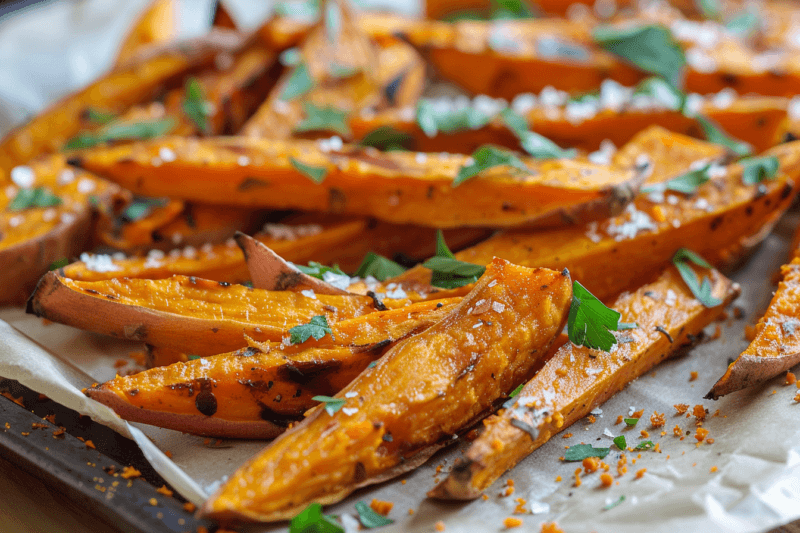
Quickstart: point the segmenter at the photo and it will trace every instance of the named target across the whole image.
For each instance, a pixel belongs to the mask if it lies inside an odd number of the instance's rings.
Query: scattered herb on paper
[[[336,521],[334,517],[323,514],[323,508],[321,504],[317,503],[312,503],[292,519],[289,526],[289,533],[344,533],[344,529]]]
[[[388,518],[374,511],[369,505],[362,501],[360,501],[355,504],[356,511],[358,512],[360,522],[363,527],[369,529],[380,527],[394,523],[394,520]]]
[[[639,419],[640,418],[624,418],[624,421],[626,425],[630,427],[634,426],[638,423]]]
[[[643,441],[638,444],[634,449],[637,450],[648,450],[652,449],[656,445],[651,441]]]
[[[618,449],[624,451],[627,449],[627,445],[626,438],[624,435],[619,435],[613,439],[614,444],[616,445]]]
[[[612,509],[617,506],[624,502],[626,498],[623,494],[617,500],[606,505],[602,508],[605,511]]]
[[[574,445],[567,449],[564,456],[564,460],[570,462],[582,461],[584,459],[590,457],[596,457],[602,459],[606,457],[610,451],[610,448],[595,448],[589,444],[577,444],[579,445]]]

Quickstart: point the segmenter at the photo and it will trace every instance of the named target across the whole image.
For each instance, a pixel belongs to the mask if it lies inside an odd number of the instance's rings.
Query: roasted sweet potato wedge
[[[523,111],[532,129],[560,146],[592,151],[597,150],[605,139],[619,146],[629,142],[636,134],[654,124],[678,133],[705,138],[696,120],[651,97],[634,96],[633,90],[604,81],[603,87],[614,87],[601,91],[601,97],[610,101],[617,94],[619,109],[609,108],[598,99],[563,101],[568,96],[548,91],[563,102],[558,105],[544,106],[531,99],[535,106],[529,108],[521,103],[516,106],[518,111]],[[430,152],[471,153],[481,145],[491,143],[519,150],[519,140],[497,114],[485,125],[476,129],[467,128],[452,132],[440,132],[429,138],[419,126],[412,107],[389,109],[378,113],[352,115],[350,125],[354,139],[369,139],[369,134],[388,127],[402,135],[410,136],[407,147],[415,151]],[[766,150],[779,142],[786,130],[787,100],[783,98],[750,96],[738,98],[727,92],[705,98],[700,106],[699,113],[715,122],[730,135],[750,144],[757,151]],[[455,109],[457,105],[454,101],[444,99],[430,103]],[[483,104],[476,99],[470,106],[477,112]],[[540,94],[538,102],[544,99]]]
[[[781,267],[782,278],[765,314],[760,318],[756,327],[756,336],[747,348],[727,369],[725,373],[713,387],[705,398],[713,399],[761,383],[786,372],[800,362],[800,322],[797,317],[800,310],[800,258],[796,254],[791,262]]]
[[[129,377],[120,377],[87,391],[87,395],[113,408],[125,419],[197,434],[239,438],[273,438],[291,422],[300,420],[305,411],[317,404],[312,396],[335,394],[351,381],[395,342],[413,334],[422,332],[450,312],[460,299],[441,304],[417,304],[401,309],[374,313],[332,324],[333,337],[289,346],[278,343],[260,343],[229,353],[212,356],[203,360],[187,360],[165,368],[155,368]]]
[[[238,349],[246,345],[244,333],[258,341],[281,341],[289,328],[309,322],[314,316],[323,315],[330,323],[375,311],[373,299],[365,296],[305,296],[299,293],[264,291],[243,286],[188,277],[178,276],[162,280],[116,279],[94,282],[81,282],[62,277],[54,270],[43,277],[28,302],[28,312],[51,320],[87,330],[200,355],[211,355]],[[405,301],[387,300],[387,304],[401,306]]]
[[[271,521],[290,518],[312,501],[325,504],[337,502],[359,487],[385,480],[426,460],[431,451],[486,413],[495,401],[514,388],[544,354],[565,323],[572,291],[569,273],[519,267],[501,260],[494,260],[470,294],[442,320],[420,334],[399,343],[334,397],[346,401],[341,409],[330,415],[321,404],[310,412],[308,416],[234,474],[226,484],[203,506],[202,515],[222,521]],[[485,312],[468,314],[468,309],[478,307]]]
[[[734,164],[723,167],[691,196],[668,192],[664,195],[640,194],[623,215],[595,224],[544,231],[513,230],[504,232],[456,255],[460,260],[479,264],[496,256],[524,265],[543,265],[549,268],[566,268],[585,281],[586,287],[599,298],[606,299],[652,280],[680,246],[690,247],[719,268],[735,262],[732,250],[742,253],[760,243],[790,204],[796,193],[795,180],[798,175],[799,142],[792,142],[764,152],[779,157],[780,169],[775,178],[751,185],[742,183],[742,165]],[[657,179],[661,182],[686,172],[694,161],[704,164],[709,158],[688,159],[677,154],[669,163],[670,147],[664,146],[661,152],[651,155],[656,165],[684,169],[672,174],[659,173]],[[633,141],[629,149],[623,149],[617,157],[629,159],[640,152]],[[701,142],[688,139],[686,146]]]
[[[0,304],[22,304],[34,288],[39,277],[49,269],[52,263],[75,256],[92,243],[92,219],[95,206],[110,203],[107,199],[117,195],[119,188],[87,172],[66,167],[63,156],[55,155],[15,168],[11,176],[14,184],[7,185],[0,194],[0,205],[2,209],[0,216]],[[90,201],[94,196],[95,204]]]
[[[578,160],[540,160],[520,158],[530,171],[510,172],[507,166],[496,166],[457,186],[452,186],[461,168],[473,161],[462,155],[423,155],[401,152],[382,152],[350,146],[332,152],[321,149],[319,143],[311,141],[275,141],[240,137],[193,140],[171,137],[152,141],[113,147],[98,147],[84,152],[69,162],[107,177],[137,194],[156,197],[165,196],[199,202],[277,208],[295,208],[316,211],[367,215],[395,223],[411,223],[436,227],[536,225],[537,220],[550,218],[549,223],[595,220],[620,211],[633,195],[644,176],[635,168],[611,167]],[[163,149],[175,154],[175,161],[152,161]],[[303,174],[310,168],[323,173],[319,184]],[[193,187],[185,187],[182,177],[190,175]]]
[[[141,15],[122,42],[117,57],[117,64],[123,64],[128,61],[148,45],[165,43],[175,38],[177,33],[177,26],[175,22],[175,12],[176,6],[174,0],[153,0],[147,8]]]
[[[88,109],[94,108],[118,114],[131,106],[145,101],[192,69],[211,64],[218,53],[234,51],[241,45],[241,38],[236,34],[215,32],[205,37],[161,47],[149,48],[77,93],[72,94],[57,102],[25,124],[9,132],[0,142],[0,169],[7,174],[14,166],[25,163],[40,154],[55,152],[82,129],[82,118]]]
[[[715,307],[707,308],[693,296],[675,268],[671,267],[656,281],[618,299],[612,307],[622,315],[621,321],[637,323],[639,328],[616,332],[618,342],[609,354],[566,343],[522,389],[511,407],[487,419],[484,432],[471,446],[446,479],[429,493],[431,497],[449,499],[475,499],[506,471],[550,439],[554,435],[584,416],[652,367],[691,343],[691,338],[701,333],[702,329],[723,313],[725,306],[739,294],[739,286],[715,271],[703,271],[702,275],[710,277],[712,294],[722,302]]]

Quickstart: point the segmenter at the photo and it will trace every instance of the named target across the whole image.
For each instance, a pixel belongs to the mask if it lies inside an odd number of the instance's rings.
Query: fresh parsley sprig
[[[368,276],[372,276],[380,281],[397,276],[405,272],[405,268],[385,257],[370,251],[366,255],[355,273],[356,276],[363,278]]]
[[[608,352],[617,343],[616,338],[611,332],[619,329],[620,313],[606,306],[577,281],[573,281],[573,295],[568,317],[568,335],[571,342],[576,345]]]
[[[442,232],[438,229],[436,239],[436,255],[425,262],[423,266],[433,271],[431,281],[431,285],[442,288],[454,288],[461,287],[476,282],[481,275],[485,272],[485,267],[478,265],[457,260],[445,242]]]
[[[318,315],[311,318],[311,320],[306,324],[299,325],[289,329],[291,344],[300,344],[307,341],[311,337],[318,341],[326,335],[330,335],[333,339],[333,333],[325,316],[323,315]]]
[[[712,295],[712,289],[710,281],[708,277],[703,277],[702,283],[698,278],[696,273],[689,263],[692,263],[703,268],[709,269],[713,268],[706,260],[694,252],[686,248],[680,248],[672,258],[672,262],[678,270],[682,278],[687,285],[694,296],[706,307],[714,307],[721,304],[722,300],[717,298]]]
[[[369,505],[362,501],[360,501],[355,504],[355,508],[359,516],[359,520],[364,528],[369,529],[381,527],[394,523],[394,520],[388,518],[374,511]]]

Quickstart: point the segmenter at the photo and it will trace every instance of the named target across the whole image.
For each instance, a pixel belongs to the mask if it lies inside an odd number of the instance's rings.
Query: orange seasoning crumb
[[[695,436],[696,440],[700,443],[705,439],[709,432],[710,431],[706,429],[701,427],[698,427],[696,431]]]
[[[481,496],[484,501],[485,501],[489,499],[489,496],[485,493]]]
[[[706,413],[705,408],[701,405],[699,404],[694,406],[692,414],[693,414],[697,421],[704,421],[706,417]]]
[[[572,433],[564,433],[566,434],[562,435],[562,438],[567,439],[572,437],[573,436]]]
[[[654,453],[661,453],[660,446],[660,442],[656,443],[653,449]]]
[[[492,442],[491,444],[492,448],[496,451],[502,451],[504,447],[504,446],[503,442],[499,439],[495,438]]]
[[[436,531],[441,532],[445,531],[445,525],[443,521],[437,521],[435,525],[435,527]]]
[[[794,401],[800,403],[800,392],[796,394],[794,398]]]
[[[706,441],[707,444],[712,444],[716,441],[712,438],[707,438]]]
[[[645,430],[641,430],[640,434],[641,436],[641,438],[647,438],[650,436],[648,432]]]
[[[690,382],[694,381],[698,379],[698,372],[696,371],[691,371],[689,380]]]
[[[717,472],[718,468],[717,466],[712,466],[710,469],[710,473],[714,473]]]
[[[521,519],[513,517],[507,517],[503,522],[504,526],[508,529],[515,528],[522,526],[523,523]]]
[[[645,409],[640,409],[642,410],[635,411],[631,416],[631,418],[640,418],[643,416],[644,410]]]
[[[413,508],[409,508],[408,513],[409,515],[413,515],[414,514],[414,510]]]
[[[114,368],[120,368],[127,365],[127,360],[123,359],[118,359],[113,363]]]
[[[407,483],[407,480],[403,479],[402,481],[401,479],[401,484],[404,485]]]
[[[517,505],[514,511],[514,514],[524,514],[527,512],[524,506],[527,502],[527,500],[523,498],[516,498]]]
[[[560,529],[555,521],[550,523],[543,523],[541,526],[541,533],[565,533],[561,528]]]
[[[755,326],[751,325],[745,325],[744,331],[746,340],[751,341],[755,339],[756,334],[756,330]]]
[[[677,415],[682,415],[687,412],[690,406],[687,404],[676,404],[673,406],[676,410]]]
[[[713,340],[717,339],[721,337],[721,327],[718,323],[717,325],[716,323],[714,332],[709,339]]]
[[[86,440],[85,443],[85,445],[87,448],[96,449],[96,447],[93,442],[92,440]]]
[[[662,435],[662,437],[666,435],[667,434],[666,431],[662,431],[660,434],[661,437]]]
[[[157,488],[157,492],[169,497],[173,496],[173,491],[172,491],[165,486],[167,485],[162,485],[158,490]]]
[[[673,435],[676,437],[681,437],[683,436],[683,432],[681,428],[676,424],[674,428],[673,429]]]
[[[55,424],[55,414],[51,414],[44,417],[43,420],[45,420],[51,423],[51,424]]]
[[[196,533],[208,533],[208,529],[206,527],[202,526],[198,526]]]
[[[141,476],[141,472],[131,466],[125,466],[121,474],[120,474],[124,479],[128,479],[135,478]]]
[[[610,470],[610,466],[606,463],[602,461],[600,463],[600,468],[607,472]]]
[[[148,502],[151,506],[157,506],[158,504],[158,502],[156,498],[150,498]]]
[[[187,512],[192,513],[196,510],[196,505],[190,502],[185,502],[183,505],[183,509]]]
[[[556,482],[560,482],[562,481],[562,477],[561,476],[557,476],[555,479]]]
[[[793,385],[797,383],[797,379],[795,375],[791,372],[787,372],[785,382],[786,385]]]
[[[515,489],[514,488],[513,486],[508,486],[502,494],[505,497],[507,497],[513,494]]]
[[[614,425],[618,425],[622,423],[624,421],[624,417],[623,415],[619,415],[616,420],[614,424]]]
[[[385,516],[389,514],[392,509],[394,504],[392,502],[379,500],[373,498],[370,504],[370,508],[379,514]]]
[[[5,397],[22,407],[24,407],[24,406],[22,399],[22,395],[18,398],[14,398],[14,396],[9,392],[3,391],[5,392],[0,392],[0,395]]]
[[[172,452],[168,450],[167,449],[164,453],[167,457],[171,459],[172,457]]]
[[[601,486],[606,487],[610,487],[613,483],[613,479],[611,475],[607,473],[604,473],[600,475]]]
[[[659,427],[664,426],[666,421],[665,416],[663,413],[658,414],[655,410],[653,414],[650,418],[651,425],[655,428]]]
[[[589,415],[588,418],[589,423],[594,424],[596,421],[596,419],[594,415]]]
[[[581,468],[577,468],[574,473],[575,479],[575,485],[576,487],[580,487],[582,482],[581,483],[580,475],[582,471],[582,469]]]
[[[642,468],[636,472],[635,477],[637,479],[639,479],[643,477],[647,470],[646,468]]]
[[[599,462],[597,458],[591,457],[587,457],[583,459],[582,464],[584,468],[586,473],[592,473],[597,470],[599,466]]]
[[[617,472],[619,476],[620,476],[624,475],[627,471],[627,458],[625,454],[621,454],[621,456],[617,464]]]

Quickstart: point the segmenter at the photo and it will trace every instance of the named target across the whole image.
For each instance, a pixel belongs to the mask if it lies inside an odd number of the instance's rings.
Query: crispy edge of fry
[[[117,56],[116,65],[123,64],[144,47],[148,45],[167,42],[176,36],[175,11],[177,7],[174,0],[153,0],[148,7],[139,17],[122,42]]]

